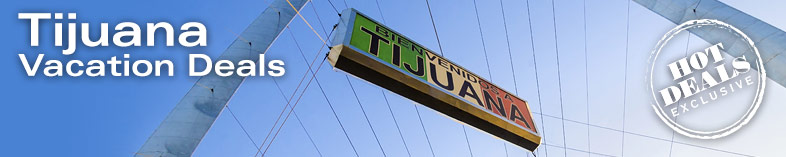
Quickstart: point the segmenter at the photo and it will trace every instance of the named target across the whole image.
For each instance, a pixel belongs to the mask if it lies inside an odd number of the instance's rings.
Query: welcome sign
[[[328,58],[332,66],[392,91],[462,122],[529,150],[534,150],[540,143],[540,136],[536,128],[527,102],[468,71],[460,66],[438,55],[398,33],[384,26],[353,9],[343,11],[341,21],[337,29],[338,34],[334,39]]]

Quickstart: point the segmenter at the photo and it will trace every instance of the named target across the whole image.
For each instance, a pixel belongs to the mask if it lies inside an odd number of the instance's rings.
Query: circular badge
[[[761,57],[753,41],[746,35],[738,29],[724,22],[712,19],[688,20],[672,29],[662,37],[650,55],[647,81],[649,90],[654,100],[652,107],[661,120],[676,132],[688,137],[702,139],[715,139],[730,135],[748,123],[755,114],[761,103],[763,97],[766,80],[766,74]],[[675,45],[668,46],[669,41],[681,32],[689,29],[714,39],[728,39],[720,41],[708,41],[711,45],[702,50],[675,50]]]

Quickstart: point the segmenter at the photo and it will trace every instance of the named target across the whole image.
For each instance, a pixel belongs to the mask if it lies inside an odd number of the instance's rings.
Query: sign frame
[[[464,123],[504,140],[534,152],[541,142],[541,138],[530,109],[527,102],[482,78],[426,48],[407,37],[391,29],[366,15],[361,13],[351,7],[343,11],[337,28],[337,33],[331,42],[331,48],[327,58],[331,65],[335,68],[384,88],[426,106],[460,122]],[[356,20],[359,15],[392,33],[423,49],[425,54],[433,55],[470,74],[487,83],[489,87],[493,86],[495,91],[498,90],[522,102],[526,109],[526,113],[521,115],[530,120],[526,122],[530,128],[526,128],[498,114],[476,105],[459,96],[433,84],[414,75],[351,44],[352,35]],[[428,68],[424,65],[422,70],[428,72]],[[504,105],[501,101],[502,112],[505,112]],[[424,64],[430,64],[424,57]]]

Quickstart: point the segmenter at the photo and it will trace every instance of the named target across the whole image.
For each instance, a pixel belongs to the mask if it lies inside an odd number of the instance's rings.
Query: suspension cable
[[[512,53],[511,50],[510,46],[509,33],[507,27],[506,18],[505,13],[503,0],[500,0],[500,7],[502,15],[503,21],[504,31],[505,29],[506,44],[508,49],[509,59],[511,67],[511,73],[513,77],[513,79],[515,94],[518,95],[517,81],[516,77],[515,68],[513,61]],[[505,151],[506,157],[509,156],[507,148],[507,143],[503,141],[502,141]]]
[[[410,151],[404,138],[399,125],[396,119],[389,102],[383,89],[380,86],[380,90],[382,94],[388,108],[393,120],[401,139],[406,151],[409,156],[412,156]],[[380,4],[379,0],[375,0],[377,7],[384,24],[387,24],[382,11],[381,10]]]
[[[539,85],[539,81],[537,65],[536,53],[535,51],[534,36],[532,26],[530,7],[530,5],[529,0],[524,0],[526,1],[527,9],[527,14],[529,29],[532,52],[535,74],[537,93],[539,108],[540,112],[542,113],[542,109],[543,107],[541,99],[541,94]],[[545,125],[540,127],[544,130],[539,131],[542,133],[542,141],[545,141],[546,137]],[[548,154],[547,147],[542,147],[546,150],[544,150],[546,156],[548,156]],[[541,114],[541,124],[545,124],[543,119],[543,115]],[[533,155],[534,157],[534,153],[533,151]]]
[[[482,28],[479,18],[479,17],[476,0],[473,0],[474,7],[476,15],[476,18],[478,26],[481,39],[482,46],[486,63],[490,81],[493,82],[493,78],[491,74],[490,66],[487,53],[485,42],[483,35]]]
[[[465,136],[465,139],[468,147],[469,153],[470,151],[470,156],[474,156],[472,152],[472,148],[467,135],[466,130],[465,124],[461,124],[463,132]]]
[[[652,136],[634,132],[626,131],[623,132],[622,130],[594,124],[589,124],[585,122],[578,121],[569,119],[566,119],[566,121],[570,122],[600,129],[622,133],[642,137],[644,137],[655,140],[668,142],[671,140],[658,137]],[[673,142],[676,143],[688,146],[704,149],[708,150],[721,152],[731,154],[733,154],[737,156],[741,156],[752,157],[752,155],[742,154],[737,152],[733,152],[725,150],[712,148],[693,144],[683,142],[675,141]],[[549,118],[559,119],[559,117],[557,116],[551,115],[535,112],[532,113],[535,114],[540,114]],[[545,144],[545,145],[557,147],[562,147],[560,146],[556,146],[548,144]],[[598,155],[600,154],[598,153],[592,153]],[[611,156],[609,155],[603,155],[606,156]]]
[[[445,57],[444,54],[439,37],[438,33],[437,32],[437,28],[436,28],[432,12],[430,6],[429,1],[427,0],[425,0],[429,13],[430,18],[432,23],[433,28],[438,44],[439,49],[440,51],[440,55],[444,57]]]
[[[513,80],[514,85],[514,89],[516,94],[518,95],[518,91],[516,78],[515,67],[513,61],[512,52],[510,46],[509,33],[507,27],[505,12],[503,2],[503,0],[500,0],[500,6],[502,14],[504,30],[505,30],[506,43],[508,50],[510,61],[511,67],[511,71],[514,81]]]
[[[552,0],[552,9],[554,32],[554,39],[555,45],[556,59],[558,79],[559,97],[560,107],[562,126],[563,143],[563,147],[567,148],[565,134],[564,114],[563,101],[561,81],[560,63],[559,56],[558,36],[557,31],[556,17],[555,4],[554,0]],[[567,151],[564,151],[564,155],[567,156]]]
[[[305,127],[305,126],[302,122],[297,113],[297,111],[294,111],[294,107],[290,109],[293,110],[293,114],[294,114],[295,118],[303,129],[316,151],[321,155],[319,156],[323,156],[321,152],[316,145],[313,139]],[[274,78],[272,79],[277,88],[279,92],[286,101],[286,96],[282,89],[281,88],[278,82]]]
[[[331,6],[337,14],[341,14],[340,13],[337,9],[332,2],[333,1],[327,0]]]
[[[584,49],[585,71],[585,90],[586,90],[585,94],[586,94],[585,100],[586,110],[587,122],[589,125],[590,121],[590,115],[589,108],[590,110],[589,101],[589,83],[588,78],[589,80],[588,73],[588,61],[587,40],[587,31],[586,4],[586,0],[583,0],[583,25],[584,29],[583,34],[584,32]],[[587,133],[587,153],[591,152],[591,141],[590,130],[588,126]]]
[[[435,154],[431,143],[429,139],[427,131],[423,123],[422,118],[419,112],[418,106],[417,105],[413,103],[414,108],[415,106],[416,113],[420,122],[422,128],[428,144],[432,154],[432,156],[435,156]]]
[[[291,7],[296,13],[307,25],[317,36],[323,43],[326,43],[326,40],[322,38],[312,26],[302,15],[298,9],[294,7],[294,5],[288,0],[286,0]]]
[[[440,50],[440,55],[444,57],[444,53],[441,44],[433,16],[430,6],[429,1],[425,0],[426,2],[427,7],[432,24],[436,39],[437,39],[438,46]],[[422,128],[431,152],[433,157],[434,155],[435,157],[435,153],[432,145],[428,136],[427,130],[426,129],[423,123],[423,121],[418,108],[416,104],[412,104],[415,108]]]
[[[684,57],[687,57],[689,53],[690,41],[691,35],[690,31],[686,31],[687,33],[687,41],[685,49],[685,53]],[[672,155],[672,153],[674,142],[674,138],[676,134],[676,131],[672,131],[672,136],[670,140],[670,142],[669,157],[673,156]],[[699,0],[693,10],[693,11],[694,16],[698,16],[696,14],[696,9],[700,3],[702,1],[700,0]],[[684,100],[678,100],[677,104],[681,104],[680,102]],[[677,117],[675,117],[675,121],[677,121]]]
[[[383,156],[387,156],[382,146],[381,147],[381,142],[380,142],[378,137],[369,119],[368,118],[367,113],[366,113],[364,108],[358,97],[356,92],[347,74],[345,77],[354,95],[359,106],[360,107],[365,119],[373,134],[378,145],[383,154]]]
[[[625,58],[624,75],[625,73],[624,79],[623,100],[623,107],[622,128],[623,133],[625,131],[625,127],[627,96],[627,79],[628,73],[627,75],[628,69],[627,71],[628,60],[629,38],[630,13],[630,1],[628,1],[627,3],[626,30]],[[621,155],[625,156],[624,155],[625,138],[625,134],[623,134],[622,138]]]
[[[339,124],[344,132],[351,146],[358,156],[356,149],[354,146],[346,133],[346,129],[343,126],[335,113],[335,110],[334,110],[321,85],[316,77],[316,74],[323,68],[318,68],[324,63],[325,59],[323,59],[316,71],[313,71],[310,67],[307,72],[307,73],[310,71],[312,75],[311,79],[309,81],[306,85],[307,88],[309,86],[312,81],[316,79],[317,84],[324,97],[333,111],[336,118],[339,122]],[[287,121],[293,110],[290,110],[284,120],[279,126],[278,129],[272,137],[266,148],[262,152],[262,156],[264,156],[266,152],[267,152],[277,136],[280,132],[284,125]],[[295,103],[292,108],[295,108],[299,101],[305,93],[305,89],[304,89],[296,100]],[[321,52],[323,48],[324,48],[326,43],[323,43],[320,48],[321,49],[317,52]],[[333,34],[333,30],[331,30],[331,32],[328,37]],[[318,57],[321,53],[316,53],[318,54],[314,57]],[[261,149],[257,151],[258,154]]]
[[[404,145],[405,149],[410,157],[411,156],[412,156],[405,140],[402,133],[398,123],[393,112],[389,102],[384,91],[385,90],[380,89],[382,92],[383,97],[386,103],[390,113],[393,119],[395,125],[399,134]]]
[[[321,153],[314,142],[312,137],[310,135],[295,111],[294,106],[293,108],[292,106],[291,111],[295,116],[295,118],[301,126],[309,139],[314,147],[320,155],[321,157],[322,155]],[[304,60],[304,63],[308,63],[308,62],[302,49],[299,45],[298,41],[295,37],[295,36],[290,27],[287,26],[286,28],[288,31],[301,55]],[[314,76],[317,82],[317,84],[320,88],[321,90],[321,85],[316,77],[317,76]],[[274,78],[274,81],[279,89],[281,91],[280,87]],[[310,72],[314,73],[313,72],[310,68],[309,71]],[[331,35],[327,33],[328,37]],[[283,127],[283,123],[282,126],[280,127]],[[272,144],[272,140],[271,143],[269,144]],[[320,23],[321,25],[321,20]]]
[[[268,133],[262,143],[257,150],[258,154],[261,149],[261,147],[265,144],[267,140],[270,136],[286,110],[291,107],[290,106],[291,102],[293,99],[299,88],[302,84],[304,80],[309,73],[305,72],[303,76],[288,100],[287,99],[287,103],[282,110]],[[319,55],[317,55],[308,67],[309,71],[315,62]],[[311,81],[312,77],[304,88],[303,91],[305,91],[309,85]],[[324,64],[324,60],[323,60],[318,67],[322,65],[323,62]],[[296,106],[297,102],[295,102]],[[302,97],[302,92],[301,95]]]
[[[673,131],[672,129],[672,136],[670,140],[670,144],[669,155],[670,157],[672,156],[672,152],[674,143],[674,139],[676,131]],[[691,35],[689,31],[685,31],[688,32],[688,36],[685,51],[685,57],[689,56],[688,55],[689,50],[690,42]],[[680,102],[684,100],[678,100],[677,103],[677,104],[681,104],[682,103]],[[675,122],[677,119],[677,117],[675,117]]]
[[[386,23],[385,19],[383,14],[379,3],[380,3],[379,0],[375,0],[378,10],[378,11],[380,14],[381,18],[384,24],[385,23]]]
[[[240,127],[241,129],[245,134],[250,141],[251,141],[255,148],[258,147],[257,143],[256,143],[247,131],[240,121],[232,111],[229,106],[230,105],[226,105],[225,108],[227,108],[227,109],[232,117],[233,117],[236,122]]]
[[[293,92],[287,102],[287,103],[284,108],[280,113],[277,119],[266,136],[257,152],[258,153],[263,145],[264,145],[278,123],[283,115],[284,112],[286,111],[295,95],[297,91],[300,87],[306,77],[307,75],[308,77],[308,72],[306,72],[301,79]],[[321,37],[306,20],[293,5],[288,1],[290,0],[286,0],[290,5],[292,9],[296,11],[297,15],[300,15],[301,19],[307,23],[305,24],[308,24],[310,29],[318,36],[323,43],[323,44],[327,44]],[[308,68],[310,72],[311,68],[315,62],[319,55],[316,55],[309,66],[308,67]],[[320,63],[320,67],[321,65],[323,63]]]
[[[322,22],[318,12],[317,11],[314,3],[313,2],[312,0],[311,2],[311,8],[312,8],[317,19],[319,24],[320,24],[321,27],[320,28],[322,29],[323,33],[325,33],[326,37],[328,35],[326,30],[325,30],[323,22]]]
[[[323,44],[320,48],[319,52],[321,52],[327,43],[316,31],[300,13],[291,3],[289,0],[285,0],[290,4],[291,7],[301,18],[309,27],[316,36],[321,40]],[[312,71],[312,76],[303,91],[298,98],[292,108],[297,104],[307,88],[310,84],[312,80],[316,77],[316,72],[317,72],[322,68],[318,68],[315,72],[311,70],[311,68],[318,57],[319,53],[317,53],[308,68],[308,71]],[[271,140],[270,145],[278,134],[292,112],[292,110],[290,110],[290,111],[287,115],[287,116],[281,124],[279,128],[276,132]],[[286,109],[286,107],[285,108],[281,113],[279,116],[278,121],[277,119],[275,124],[274,122],[274,127],[272,128],[263,142],[263,146],[267,140],[273,129],[277,123],[280,119]],[[264,155],[269,148],[270,146],[269,144],[268,146],[262,154]],[[316,67],[321,67],[325,60],[323,59],[319,66]],[[294,96],[298,88],[296,88],[295,92],[293,92],[292,96]],[[261,146],[257,151],[257,155],[261,150]],[[304,79],[306,75],[307,77],[308,72],[306,72],[303,77]],[[289,102],[285,105],[289,107]],[[331,30],[331,35],[333,31],[334,30]],[[328,37],[328,39],[330,35],[329,33]],[[302,84],[302,79],[301,82]],[[290,100],[291,102],[291,97]],[[351,140],[350,143],[351,145]],[[353,148],[354,150],[354,145]]]
[[[229,106],[230,106],[230,104],[226,104],[225,106],[235,121],[239,126],[251,143],[253,144],[254,148],[256,148],[260,146],[255,142],[251,136],[237,117],[232,111]],[[229,32],[233,33],[238,39],[244,40],[242,41],[248,42],[249,46],[249,53],[253,53],[255,50],[252,49],[252,42],[249,41],[245,39],[241,36],[231,31]],[[197,82],[196,84],[208,89],[212,90],[213,89],[200,84]],[[262,52],[263,54],[267,52]]]
[[[314,80],[316,72],[317,72],[322,68],[320,68],[316,70],[318,71],[313,72],[312,77],[311,77],[302,91],[300,95],[293,105],[292,108],[295,108],[299,101],[301,99],[305,92],[307,88],[311,84],[312,80]],[[264,155],[264,154],[268,149],[272,143],[273,141],[277,136],[281,129],[288,119],[292,112],[292,110],[290,110],[290,111],[284,119],[279,128],[276,132],[271,139],[270,145],[269,143],[267,148],[266,146],[265,152],[263,152],[263,157]],[[323,59],[323,61],[316,67],[321,67],[322,64],[323,66],[324,61]],[[260,151],[261,149],[261,147],[257,150],[257,155]],[[264,142],[263,145],[264,147]]]
[[[316,76],[313,76],[316,81],[319,88],[331,109],[334,116],[340,125],[345,136],[350,143],[351,146],[356,153],[357,156],[357,151],[356,151],[354,146],[351,141],[346,130],[341,123],[341,122],[331,104],[328,98],[322,89],[321,84]],[[300,51],[301,55],[305,62],[307,62],[305,55],[297,42],[297,40],[295,40],[295,43]],[[290,33],[294,40],[295,38],[294,35],[289,27],[288,28]],[[331,31],[328,35],[328,39],[333,32],[333,30],[332,29]],[[295,114],[293,109],[293,112],[298,119],[296,112]],[[316,72],[311,72],[315,74],[313,75],[316,75]]]
[[[234,113],[230,108],[229,105],[226,105],[227,110],[228,110],[235,121],[240,127],[241,129],[250,141],[251,141],[255,148],[259,147],[257,150],[261,149],[262,146],[258,145],[254,140]],[[305,128],[297,115],[296,114],[296,118],[301,125],[312,144],[318,153],[322,156],[321,152],[319,150],[313,140],[313,139]],[[286,99],[286,97],[283,92],[279,87],[279,90],[284,98],[287,102],[287,103],[276,121],[270,131],[271,132],[275,127],[275,123],[276,123],[280,120],[281,116],[283,113],[289,106],[291,99]],[[295,89],[295,91],[297,91],[305,78],[306,75],[304,74],[300,81]],[[249,46],[251,45],[251,42],[242,38],[242,37],[236,34],[240,39],[245,41],[248,42]],[[266,138],[263,142],[262,144],[264,144],[268,137],[269,137],[270,133],[269,132]],[[276,84],[277,88],[279,86],[278,83],[277,83],[274,78],[273,80]],[[313,61],[311,65],[309,65],[309,70],[313,65]],[[248,49],[252,52],[254,50]],[[292,97],[295,93],[293,92]],[[317,11],[314,8],[315,12]],[[264,53],[266,52],[262,52],[260,53]],[[290,5],[292,6],[291,2]]]

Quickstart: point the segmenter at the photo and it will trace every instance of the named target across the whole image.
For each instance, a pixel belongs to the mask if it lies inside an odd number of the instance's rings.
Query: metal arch
[[[754,41],[764,63],[769,78],[782,86],[786,86],[786,54],[783,53],[786,49],[786,32],[759,19],[716,0],[633,0],[648,9],[658,14],[676,24],[684,23],[684,21],[696,19],[715,19],[723,21],[736,27],[745,33]],[[723,30],[713,29],[694,29],[696,30],[688,30],[709,43],[734,43],[725,47],[726,52],[734,56],[742,56],[746,49],[745,43],[732,42],[737,38],[732,36],[724,36]]]
[[[191,156],[194,151],[223,109],[245,78],[235,75],[224,77],[212,73],[200,78],[167,116],[134,156],[140,157],[181,156]],[[255,60],[258,55],[265,52],[297,14],[293,7],[300,9],[304,6],[308,0],[275,0],[257,17],[221,55],[217,60],[228,60],[236,62],[240,60]]]

